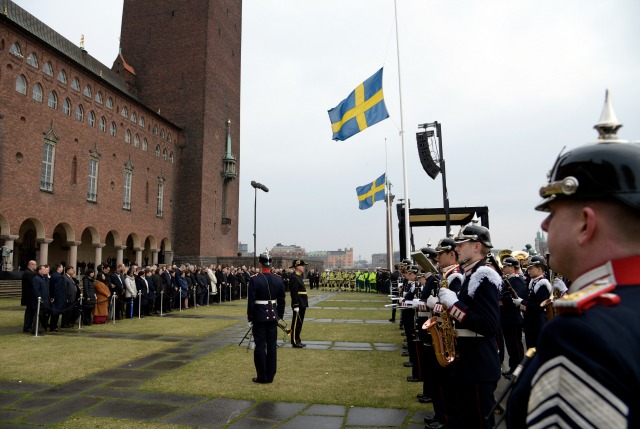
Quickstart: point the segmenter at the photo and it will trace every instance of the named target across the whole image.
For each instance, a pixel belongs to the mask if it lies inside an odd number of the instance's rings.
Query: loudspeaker
[[[440,168],[432,157],[431,152],[429,145],[428,138],[428,133],[430,133],[426,131],[424,132],[420,132],[415,135],[417,140],[419,157],[423,168],[429,177],[435,179],[438,175],[440,171]]]

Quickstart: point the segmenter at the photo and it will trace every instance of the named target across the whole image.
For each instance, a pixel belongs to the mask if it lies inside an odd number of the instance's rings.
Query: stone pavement
[[[59,424],[80,411],[94,417],[112,417],[137,421],[154,422],[204,428],[346,428],[424,428],[423,418],[433,413],[426,411],[357,407],[303,403],[263,402],[142,391],[136,389],[143,383],[233,343],[238,344],[248,329],[245,322],[240,323],[210,335],[198,338],[166,337],[159,335],[105,334],[119,338],[152,339],[174,343],[170,348],[126,363],[117,367],[60,385],[40,384],[0,381],[0,428],[32,428]],[[399,344],[308,341],[308,349],[400,351]],[[328,293],[312,297],[310,304],[315,304],[335,294]],[[343,319],[307,319],[323,323],[345,323]],[[357,323],[371,323],[364,320]]]

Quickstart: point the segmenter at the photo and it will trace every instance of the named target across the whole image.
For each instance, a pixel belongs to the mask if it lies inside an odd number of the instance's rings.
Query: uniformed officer
[[[308,306],[308,298],[303,279],[304,268],[306,264],[301,258],[293,261],[291,268],[294,268],[294,273],[291,278],[290,283],[291,304],[293,311],[292,321],[291,344],[293,348],[301,348],[306,347],[306,344],[302,343],[300,337],[301,332],[306,310]]]
[[[519,306],[513,302],[513,297],[510,291],[503,287],[503,291],[500,297],[500,318],[503,337],[505,346],[509,356],[509,369],[502,373],[505,377],[510,378],[513,372],[524,357],[524,347],[522,341],[523,318]],[[502,261],[503,269],[503,273],[513,290],[518,297],[524,297],[527,293],[527,287],[522,276],[519,272],[520,265],[518,259],[514,257],[507,257]]]
[[[408,347],[409,357],[409,362],[405,362],[404,366],[412,368],[412,375],[406,378],[408,382],[416,382],[421,381],[421,377],[418,364],[417,350],[414,341],[416,337],[415,320],[415,310],[412,305],[413,300],[419,298],[419,286],[416,280],[419,267],[414,265],[409,265],[406,269],[405,278],[406,282],[405,291],[403,295],[403,299],[400,307],[402,324]]]
[[[637,314],[640,304],[640,145],[619,140],[615,134],[620,125],[607,98],[600,122],[595,128],[600,132],[599,143],[579,147],[558,157],[549,176],[549,183],[539,191],[544,200],[535,208],[549,213],[541,228],[548,233],[548,246],[552,256],[551,268],[564,274],[571,282],[569,293],[554,303],[557,315],[542,328],[536,354],[522,373],[510,396],[507,406],[506,420],[510,428],[536,427],[640,428],[640,410],[638,396],[640,389],[640,319]]]
[[[280,277],[271,273],[272,259],[264,252],[259,257],[259,262],[261,266],[261,272],[251,277],[248,286],[247,318],[252,325],[252,330],[255,343],[254,356],[254,363],[256,370],[256,376],[251,381],[258,383],[271,383],[276,373],[277,365],[277,321],[283,317],[285,308],[285,291],[283,283]]]
[[[494,420],[491,411],[495,401],[493,394],[500,376],[500,365],[496,345],[496,335],[499,329],[499,294],[502,287],[502,278],[491,268],[485,266],[485,259],[492,246],[489,230],[483,226],[471,224],[463,228],[455,239],[457,252],[465,274],[461,290],[457,295],[452,289],[440,288],[438,296],[440,303],[446,305],[449,315],[454,319],[457,336],[456,350],[459,357],[449,365],[450,374],[447,382],[446,407],[447,426],[451,428],[493,428]]]
[[[541,304],[546,300],[550,298],[552,291],[552,287],[549,281],[545,278],[544,273],[546,266],[546,262],[543,256],[532,256],[527,271],[531,278],[526,295],[523,297],[513,298],[513,304],[520,306],[524,316],[524,323],[525,339],[527,348],[536,347],[539,335],[542,328],[546,322],[546,316],[545,309]]]

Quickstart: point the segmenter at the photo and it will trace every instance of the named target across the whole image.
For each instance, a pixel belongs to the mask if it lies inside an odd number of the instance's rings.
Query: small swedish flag
[[[373,182],[356,188],[359,202],[359,209],[363,210],[371,207],[376,202],[385,200],[386,177],[385,173]]]
[[[382,68],[361,84],[344,100],[334,108],[328,111],[332,126],[333,135],[332,139],[342,141],[375,124],[389,117],[384,101],[382,86],[383,68]]]

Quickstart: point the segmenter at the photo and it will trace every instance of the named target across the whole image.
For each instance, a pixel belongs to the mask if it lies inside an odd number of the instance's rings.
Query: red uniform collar
[[[618,286],[631,285],[640,285],[640,271],[637,270],[640,265],[640,255],[630,257],[612,260],[581,275],[571,285],[570,292],[574,292],[583,288],[588,285],[592,284],[598,280],[606,280]]]
[[[271,273],[271,269],[269,268],[262,268],[262,273],[264,274],[269,273],[269,274]]]

